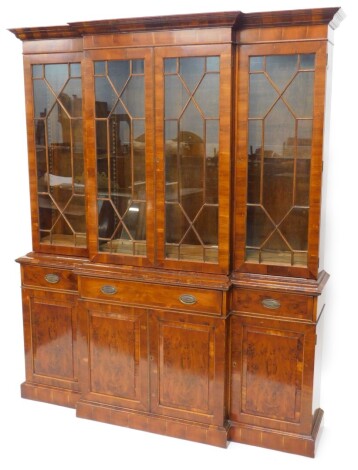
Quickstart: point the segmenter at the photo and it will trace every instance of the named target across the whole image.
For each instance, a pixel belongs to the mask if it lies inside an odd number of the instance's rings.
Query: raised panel
[[[86,348],[82,352],[83,361],[82,378],[86,399],[117,406],[122,406],[134,409],[146,409],[147,405],[148,376],[147,369],[147,351],[146,314],[145,310],[130,308],[108,306],[88,303],[88,307],[81,310],[83,332],[86,337]]]
[[[222,425],[223,416],[222,411],[224,395],[223,366],[225,346],[225,321],[206,318],[191,318],[187,315],[153,313],[151,329],[152,387],[152,399],[151,408],[153,412],[169,416],[186,419],[191,419],[199,422]]]
[[[231,369],[230,384],[231,390],[230,417],[234,422],[243,423],[291,432],[309,432],[312,425],[312,411],[311,406],[314,357],[315,326],[281,321],[233,316],[231,320]]]
[[[242,394],[243,398],[242,409],[243,413],[265,416],[269,418],[294,422],[299,420],[302,379],[303,355],[302,334],[259,328],[248,328],[244,328],[243,347],[243,379]]]
[[[24,386],[32,387],[36,396],[40,389],[44,391],[44,398],[39,396],[38,400],[69,406],[74,406],[77,399],[76,393],[79,389],[78,376],[77,321],[76,298],[74,294],[28,289],[24,288],[22,292],[23,306],[24,339],[26,366],[26,381]],[[23,391],[23,396],[28,396],[26,392]],[[33,397],[31,392],[29,398]]]
[[[74,380],[74,363],[73,340],[74,331],[73,310],[70,306],[45,304],[32,299],[31,304],[31,321],[33,353],[33,368],[34,374],[60,378],[67,380]]]
[[[138,379],[139,351],[138,344],[136,348],[136,339],[139,327],[137,319],[123,317],[107,318],[100,314],[92,313],[90,322],[89,339],[91,345],[90,350],[91,384],[91,389],[93,392],[124,397],[124,398],[135,399]]]
[[[213,378],[213,358],[209,355],[210,344],[213,340],[211,328],[199,325],[185,325],[174,323],[164,324],[160,324],[159,354],[159,382],[160,386],[159,405],[209,414],[210,382]]]

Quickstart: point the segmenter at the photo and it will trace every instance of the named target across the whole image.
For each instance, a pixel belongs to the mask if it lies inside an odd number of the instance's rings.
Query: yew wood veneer
[[[324,202],[322,198],[325,125],[329,120],[330,60],[334,31],[344,16],[339,8],[256,13],[229,12],[70,23],[59,27],[21,28],[11,30],[23,43],[33,251],[17,260],[21,264],[26,374],[20,393],[25,398],[76,408],[76,416],[223,447],[233,441],[314,457],[323,414],[319,404],[320,347],[324,310],[324,288],[329,276],[324,270],[320,241],[324,226]]]

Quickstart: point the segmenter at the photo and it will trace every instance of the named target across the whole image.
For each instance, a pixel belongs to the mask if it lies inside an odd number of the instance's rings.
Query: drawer
[[[182,310],[220,315],[222,310],[222,292],[220,291],[155,284],[151,284],[143,282],[129,281],[125,281],[84,277],[80,277],[80,296],[84,298],[97,299],[119,302],[132,305],[141,305],[151,307],[157,307],[169,309]]]
[[[39,287],[62,290],[77,291],[77,276],[70,270],[59,269],[50,267],[26,266],[22,265],[22,282],[24,286]]]
[[[238,289],[234,289],[232,306],[233,310],[246,313],[255,313],[265,315],[301,319],[312,320],[313,310],[313,298],[307,296],[296,294],[289,294],[265,290]]]

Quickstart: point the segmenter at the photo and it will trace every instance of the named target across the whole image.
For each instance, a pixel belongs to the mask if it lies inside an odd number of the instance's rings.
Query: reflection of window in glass
[[[84,174],[82,128],[82,97],[81,68],[80,64],[55,64],[33,65],[32,70],[34,106],[34,118],[39,215],[39,230],[41,243],[45,244],[86,247],[86,231],[84,193]]]
[[[165,220],[166,240],[166,258],[183,259],[217,263],[218,255],[218,166],[219,144],[219,57],[186,57],[164,59],[164,87],[165,183],[165,192],[166,214]]]
[[[142,256],[146,254],[146,189],[145,166],[145,120],[144,79],[144,59],[130,60],[100,61],[94,62],[95,80],[96,118],[97,189],[98,204],[99,250],[106,252]]]
[[[307,266],[310,167],[312,136],[315,54],[294,54],[250,57],[248,143],[248,172],[246,258],[248,262]]]

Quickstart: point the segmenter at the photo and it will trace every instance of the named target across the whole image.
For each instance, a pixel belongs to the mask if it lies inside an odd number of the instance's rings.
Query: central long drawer
[[[104,300],[126,304],[196,312],[218,315],[222,315],[223,296],[223,292],[219,290],[194,288],[188,287],[158,284],[143,282],[95,278],[84,276],[79,276],[79,289],[80,297],[85,299]]]

